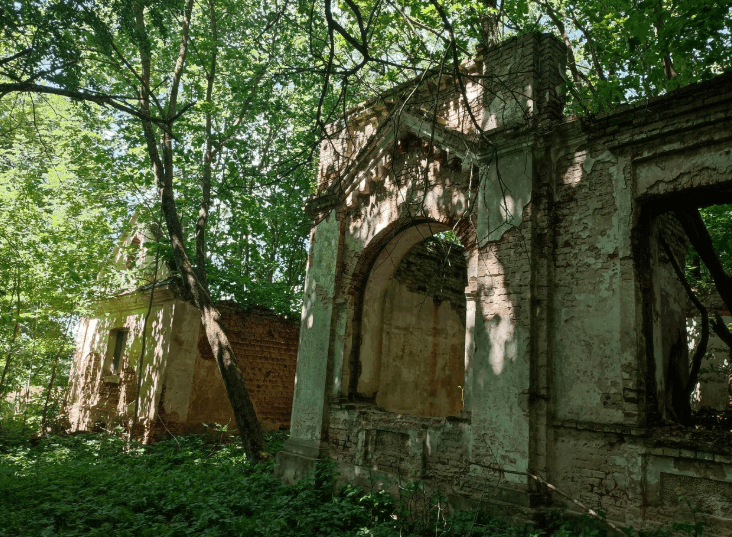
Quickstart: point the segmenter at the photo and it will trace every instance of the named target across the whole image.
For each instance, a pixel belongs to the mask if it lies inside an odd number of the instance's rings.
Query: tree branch
[[[684,388],[685,395],[690,398],[693,391],[697,383],[702,360],[706,353],[709,337],[709,322],[708,311],[698,299],[677,262],[668,244],[662,235],[659,240],[675,272],[677,277],[682,284],[687,294],[701,314],[702,318],[701,323],[702,332],[701,337],[694,354],[688,380]]]
[[[674,214],[681,224],[692,245],[708,269],[718,291],[728,311],[732,311],[732,278],[726,274],[719,258],[715,250],[710,236],[697,207],[675,209]]]
[[[141,111],[129,106],[116,101],[117,97],[113,97],[105,94],[96,94],[83,91],[73,90],[24,82],[19,82],[15,83],[0,83],[0,98],[9,93],[28,93],[60,95],[74,100],[90,102],[103,106],[108,106],[144,121],[152,123],[166,131],[169,130],[167,121],[163,119],[154,117],[149,114],[149,109],[146,111]]]

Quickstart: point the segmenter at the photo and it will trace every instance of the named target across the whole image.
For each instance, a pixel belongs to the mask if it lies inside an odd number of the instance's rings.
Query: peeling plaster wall
[[[492,460],[514,471],[527,471],[529,463],[529,427],[530,351],[529,347],[530,335],[530,247],[526,240],[530,235],[530,211],[524,213],[525,220],[520,227],[508,232],[498,241],[489,243],[478,251],[478,295],[476,305],[473,354],[466,376],[466,408],[471,411],[471,423],[474,435],[470,447],[472,461]],[[525,484],[525,476],[507,475],[507,480]]]
[[[553,153],[555,161],[554,213],[553,320],[549,330],[554,342],[547,364],[551,369],[547,472],[549,481],[586,505],[599,508],[622,525],[646,528],[667,526],[674,520],[694,521],[694,515],[678,497],[684,495],[696,509],[704,506],[712,515],[696,515],[712,534],[726,535],[732,528],[732,514],[728,499],[732,439],[728,433],[668,427],[661,420],[668,415],[670,391],[669,359],[674,343],[686,341],[686,295],[660,245],[659,236],[663,234],[682,267],[688,244],[677,222],[666,212],[675,202],[713,204],[730,188],[731,136],[729,120],[720,124],[720,117],[729,116],[729,105],[719,104],[732,98],[729,77],[683,91],[641,111],[626,108],[598,119],[596,123],[580,132],[568,127]],[[688,374],[686,346],[681,345],[680,378]]]
[[[133,416],[137,379],[136,371],[142,347],[141,334],[150,294],[135,294],[122,297],[116,302],[111,302],[100,305],[98,316],[87,319],[81,323],[65,404],[65,412],[68,416],[71,430],[91,430],[98,423],[110,428],[116,425],[126,426]],[[148,430],[149,420],[154,418],[162,389],[171,337],[171,328],[178,303],[164,288],[157,292],[150,315],[144,359],[145,366],[142,381],[139,413],[141,429]],[[114,329],[128,329],[128,334],[118,370],[113,372],[111,368],[115,343],[109,331]]]
[[[201,429],[201,423],[233,423],[233,414],[216,364],[202,329],[198,310],[180,299],[168,288],[156,289],[147,338],[140,398],[138,430],[147,440],[155,436]],[[91,430],[99,423],[109,428],[117,424],[127,428],[132,420],[137,382],[136,372],[141,348],[141,332],[149,298],[147,293],[133,293],[99,305],[97,316],[82,320],[65,405],[71,431]],[[234,304],[218,304],[222,317],[221,322],[230,339],[260,419],[276,426],[289,423],[291,411],[299,328],[297,324],[265,310],[244,311]],[[119,328],[129,329],[118,372],[111,369],[114,340],[109,331]]]
[[[623,422],[627,413],[631,419],[638,413],[635,379],[634,309],[627,293],[633,290],[624,281],[623,274],[633,270],[629,246],[622,241],[618,205],[629,200],[616,194],[615,177],[618,158],[609,153],[599,154],[588,148],[565,155],[558,159],[555,211],[554,288],[554,340],[552,378],[552,402],[556,418],[608,423]]]
[[[463,407],[461,388],[464,384],[465,307],[466,265],[462,249],[448,243],[428,240],[414,246],[401,261],[382,298],[383,320],[381,325],[383,344],[379,351],[380,366],[378,391],[375,401],[378,406],[392,412],[426,416],[460,415]],[[362,361],[368,360],[362,351]]]
[[[278,459],[278,474],[291,482],[308,472],[317,458],[334,458],[347,480],[418,472],[460,504],[473,499],[521,509],[573,505],[535,485],[525,472],[537,473],[565,493],[624,525],[648,529],[693,516],[678,504],[678,491],[712,515],[696,515],[712,534],[725,535],[732,529],[729,493],[732,482],[732,437],[729,433],[668,426],[670,353],[674,343],[685,337],[686,297],[658,243],[663,233],[680,262],[688,244],[668,212],[677,203],[701,206],[732,198],[732,74],[678,90],[668,95],[581,121],[561,117],[561,44],[544,35],[529,34],[485,50],[480,60],[485,78],[482,107],[470,107],[490,130],[478,146],[469,129],[448,131],[447,122],[434,125],[434,137],[415,120],[390,130],[387,107],[355,112],[354,129],[370,125],[350,148],[351,160],[335,156],[329,141],[321,152],[320,196],[309,205],[319,224],[314,229],[298,365],[298,389],[309,394],[295,403],[292,435]],[[453,228],[464,246],[467,265],[464,362],[464,407],[459,416],[414,416],[380,402],[380,372],[389,352],[383,334],[391,325],[377,298],[392,292],[400,319],[407,317],[408,297],[394,280],[398,265],[413,246],[431,234]],[[489,82],[494,75],[515,86],[511,101]],[[419,114],[393,94],[383,99],[396,101],[413,118]],[[419,338],[399,325],[399,341]],[[328,291],[316,295],[311,281],[320,282]],[[444,111],[456,105],[446,96]],[[471,149],[456,156],[460,144]],[[680,365],[689,360],[681,349]]]

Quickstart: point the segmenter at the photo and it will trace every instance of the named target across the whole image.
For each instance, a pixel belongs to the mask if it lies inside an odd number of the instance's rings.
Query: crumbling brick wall
[[[137,389],[137,369],[142,348],[141,333],[149,298],[140,293],[120,296],[97,305],[97,314],[81,322],[73,365],[62,411],[68,419],[70,431],[88,430],[118,426],[126,427],[131,423]],[[139,419],[136,434],[146,434],[150,427],[147,418],[151,406],[157,402],[158,394],[154,392],[156,384],[163,372],[163,351],[169,336],[169,321],[172,317],[175,306],[175,300],[166,289],[160,288],[152,309],[144,360],[146,368],[143,379],[138,415]],[[128,331],[117,370],[112,365],[115,340],[111,335],[120,328]]]
[[[202,429],[202,423],[234,424],[233,415],[219,371],[203,332],[197,310],[182,300],[170,289],[161,287],[156,294],[146,344],[142,385],[135,436],[146,440]],[[141,293],[121,296],[99,305],[99,316],[85,320],[81,325],[77,351],[64,405],[70,430],[90,430],[96,427],[131,426],[137,390],[137,369],[142,348],[141,333],[149,298]],[[260,420],[277,426],[289,423],[292,403],[299,332],[299,324],[262,308],[243,309],[232,303],[219,304],[223,327],[228,335],[243,371],[245,380]],[[110,333],[124,326],[129,332],[117,372],[111,369],[114,341]]]
[[[535,484],[529,474],[541,476],[562,492],[624,525],[648,528],[678,520],[704,519],[715,535],[728,535],[732,520],[728,498],[732,479],[730,432],[675,428],[664,422],[670,345],[683,338],[686,298],[658,242],[662,231],[680,259],[687,245],[680,233],[663,216],[676,202],[686,206],[719,203],[719,192],[731,195],[732,79],[730,75],[641,104],[583,120],[561,117],[561,43],[548,36],[528,34],[484,51],[484,145],[476,147],[468,129],[451,135],[469,149],[462,153],[440,125],[404,121],[395,135],[385,126],[384,109],[361,109],[352,116],[355,131],[370,125],[340,161],[326,147],[321,153],[320,196],[310,204],[315,218],[308,269],[292,436],[278,456],[278,474],[293,481],[312,469],[313,460],[329,452],[348,479],[380,472],[401,477],[421,472],[449,494],[526,507],[565,506],[563,497]],[[385,322],[375,314],[373,305],[395,273],[394,267],[425,237],[446,229],[454,229],[466,248],[465,410],[458,416],[438,417],[388,411],[372,399],[379,382],[375,365],[382,350],[372,344]],[[695,507],[709,509],[711,516],[694,515],[673,496],[681,488]],[[456,106],[448,95],[440,110],[446,119]],[[502,99],[503,83],[511,84],[511,95]]]
[[[264,308],[253,308],[246,310],[231,302],[216,304],[221,316],[221,324],[229,339],[242,371],[246,385],[260,420],[280,425],[289,423],[292,405],[299,333],[299,323],[276,314]],[[198,347],[200,356],[196,362],[187,422],[192,425],[202,422],[234,423],[232,411],[220,375],[205,334],[201,330]]]

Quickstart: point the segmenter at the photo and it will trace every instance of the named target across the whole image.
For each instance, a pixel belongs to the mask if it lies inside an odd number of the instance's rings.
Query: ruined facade
[[[182,299],[173,280],[169,278],[155,288],[147,332],[136,434],[147,440],[171,433],[200,432],[205,424],[229,424],[229,430],[236,429],[233,413],[214,357],[202,327],[198,310]],[[131,426],[137,388],[137,370],[141,353],[144,318],[150,303],[150,288],[145,288],[98,304],[93,315],[82,320],[77,339],[77,347],[64,406],[72,431]],[[234,303],[217,303],[221,317],[220,321],[232,345],[259,418],[266,428],[289,424],[295,375],[299,324],[263,308],[242,309]]]
[[[701,206],[729,201],[732,190],[732,77],[728,75],[586,120],[563,116],[564,46],[552,36],[533,33],[491,47],[464,68],[464,89],[449,77],[434,78],[419,86],[408,84],[354,110],[322,141],[318,193],[309,206],[315,217],[306,282],[290,438],[279,455],[277,471],[286,481],[300,479],[320,458],[333,458],[345,479],[365,479],[375,474],[405,478],[417,475],[446,492],[457,505],[483,499],[524,512],[565,502],[529,477],[532,473],[615,521],[638,528],[693,516],[678,504],[679,495],[710,514],[700,515],[719,535],[732,530],[732,433],[673,428],[668,421],[674,378],[669,358],[671,347],[686,342],[686,295],[658,241],[662,235],[682,264],[688,244],[677,222],[667,211],[677,203]]]

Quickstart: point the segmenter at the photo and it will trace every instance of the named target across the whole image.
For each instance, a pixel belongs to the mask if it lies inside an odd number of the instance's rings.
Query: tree
[[[64,317],[77,314],[88,304],[99,271],[120,221],[126,219],[129,209],[114,180],[103,181],[112,169],[109,152],[99,147],[104,144],[94,127],[95,119],[57,97],[37,97],[18,96],[0,102],[0,212],[4,225],[0,232],[0,332],[6,357],[16,354],[15,343],[23,340],[30,322],[40,316],[53,324],[65,325]],[[5,359],[1,385],[7,380],[12,360]],[[105,128],[103,121],[95,127]]]
[[[206,232],[211,202],[211,181],[214,163],[228,142],[238,136],[257,93],[267,91],[263,80],[272,54],[265,49],[258,54],[241,55],[226,65],[229,80],[218,80],[220,50],[233,51],[234,45],[255,47],[254,40],[273,39],[272,27],[278,15],[265,13],[256,6],[212,1],[198,6],[191,0],[184,3],[174,2],[153,3],[122,1],[109,6],[69,1],[42,3],[7,3],[3,7],[7,47],[0,65],[5,80],[0,85],[0,94],[23,92],[60,95],[113,108],[118,120],[135,120],[136,138],[145,144],[172,247],[174,263],[190,301],[200,309],[202,322],[226,386],[246,453],[256,461],[265,448],[253,407],[229,342],[218,322],[218,315],[210,294],[206,268]],[[200,191],[195,228],[195,251],[191,259],[176,201],[173,178],[191,165],[174,148],[175,141],[204,144],[203,161],[196,163]],[[187,131],[188,140],[177,134],[186,128],[183,115],[198,105],[204,127]],[[214,98],[226,92],[235,97],[224,114],[217,114],[223,103]],[[129,122],[122,127],[126,136],[133,138]]]
[[[110,127],[103,119],[56,96],[34,96],[16,95],[0,101],[0,218],[5,223],[0,232],[0,400],[4,404],[7,393],[25,388],[43,386],[43,393],[26,393],[16,403],[29,427],[46,429],[60,401],[60,387],[66,384],[73,345],[71,329],[93,298],[99,283],[98,275],[122,223],[129,219],[129,202],[134,193],[125,190],[111,159],[114,148],[107,145],[103,133]]]

